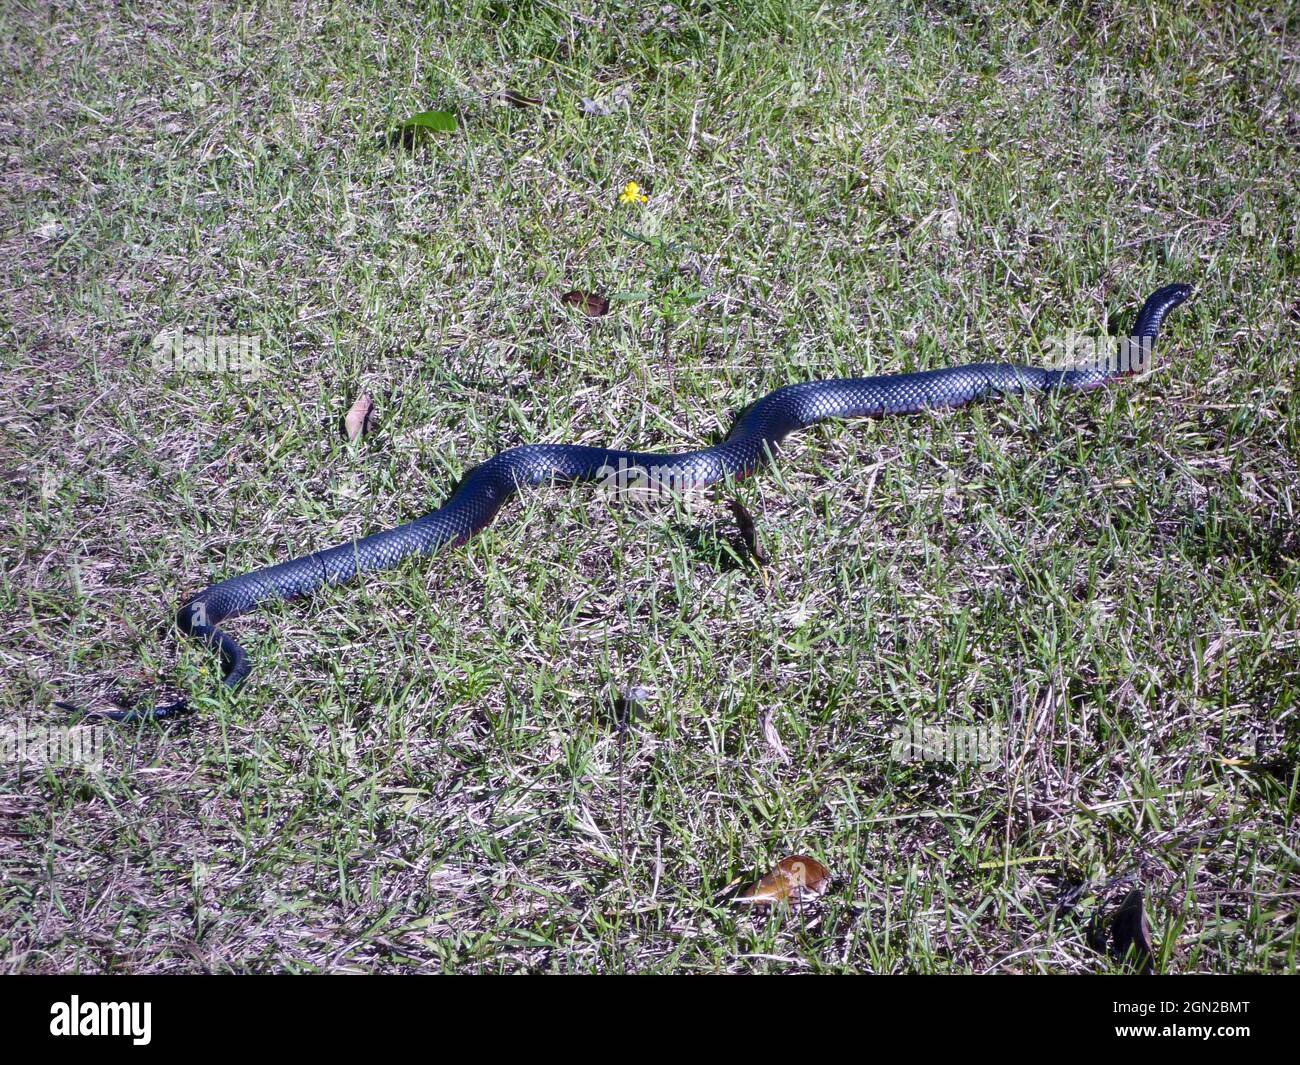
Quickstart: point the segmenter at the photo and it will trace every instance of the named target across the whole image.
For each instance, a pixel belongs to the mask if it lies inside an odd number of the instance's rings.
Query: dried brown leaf
[[[609,309],[609,301],[605,296],[594,293],[590,293],[575,289],[561,295],[561,301],[566,304],[577,307],[590,317],[598,317],[607,314]]]
[[[762,722],[764,737],[775,757],[783,764],[790,764],[790,757],[782,742],[774,722],[772,712],[768,711],[763,715]]]
[[[830,885],[831,875],[828,869],[814,858],[804,855],[793,855],[781,860],[771,872],[741,893],[741,899],[752,904],[766,905],[782,901],[795,900],[807,896],[813,897],[823,895]]]
[[[346,413],[343,420],[343,429],[348,441],[355,441],[372,431],[377,413],[372,397],[367,392],[359,396]]]

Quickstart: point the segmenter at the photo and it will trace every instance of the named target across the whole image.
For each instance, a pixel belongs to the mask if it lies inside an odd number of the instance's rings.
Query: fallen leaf
[[[561,301],[566,304],[577,307],[589,316],[594,317],[602,316],[608,313],[609,301],[605,296],[576,289],[561,295]]]
[[[1127,894],[1118,907],[1111,921],[1111,952],[1113,957],[1122,962],[1128,962],[1139,973],[1150,976],[1154,971],[1153,951],[1151,945],[1150,930],[1143,903],[1143,892],[1139,889],[1134,889]]]
[[[456,118],[452,113],[444,111],[427,111],[412,115],[400,124],[399,129],[425,129],[436,132],[455,132],[458,126]]]
[[[767,564],[768,557],[759,540],[755,522],[751,514],[738,499],[729,500],[729,506],[747,550],[757,565],[762,566]]]
[[[824,894],[830,884],[831,875],[828,869],[814,858],[803,855],[794,855],[781,860],[771,872],[741,893],[741,900],[757,905],[766,905],[782,901],[797,900],[805,896],[815,897]]]
[[[373,427],[376,416],[376,409],[371,396],[367,393],[362,393],[352,405],[344,416],[343,423],[344,433],[349,441],[355,441],[368,434]]]
[[[456,132],[458,125],[455,115],[445,111],[427,111],[412,115],[401,123],[386,136],[390,144],[399,144],[409,148],[415,146],[418,141],[436,133]]]
[[[783,764],[790,764],[790,758],[782,742],[774,723],[772,711],[768,711],[763,715],[762,722],[764,737],[775,757]]]

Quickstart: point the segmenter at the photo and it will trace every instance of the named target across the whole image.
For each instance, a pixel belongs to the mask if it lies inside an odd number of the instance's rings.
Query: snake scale
[[[415,521],[347,543],[226,579],[199,592],[179,609],[175,622],[182,632],[219,650],[225,685],[234,688],[246,679],[252,667],[242,647],[220,627],[223,622],[273,600],[286,600],[350,581],[361,574],[390,568],[413,555],[426,555],[462,543],[486,527],[509,498],[522,487],[596,480],[612,469],[653,470],[656,478],[697,488],[750,475],[766,463],[788,434],[827,419],[905,414],[963,406],[981,398],[1033,392],[1090,390],[1131,371],[1129,365],[1108,363],[1058,370],[1010,364],[979,364],[904,374],[807,382],[781,387],[746,408],[722,443],[701,450],[660,454],[561,444],[526,445],[507,449],[469,471],[443,505]],[[1167,314],[1191,295],[1191,287],[1176,283],[1159,289],[1142,304],[1128,342],[1142,345],[1143,356],[1149,354]],[[191,710],[184,698],[152,709],[100,712],[96,715],[120,721],[172,718]]]

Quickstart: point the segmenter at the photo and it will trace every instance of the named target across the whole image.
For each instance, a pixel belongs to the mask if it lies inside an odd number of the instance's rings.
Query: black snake
[[[252,669],[240,645],[220,628],[221,623],[271,600],[296,598],[326,585],[340,585],[364,573],[391,568],[411,555],[424,555],[462,543],[487,526],[501,507],[520,487],[597,480],[615,470],[645,472],[647,480],[696,488],[747,476],[765,464],[788,434],[826,419],[902,414],[957,407],[987,396],[1056,390],[1089,390],[1132,370],[1133,356],[1146,360],[1167,314],[1191,295],[1191,287],[1176,283],[1160,289],[1144,301],[1126,348],[1131,358],[1071,369],[1050,369],[1008,364],[980,364],[905,374],[808,382],[780,387],[745,410],[723,442],[709,448],[676,454],[641,453],[588,446],[550,444],[517,446],[504,451],[469,471],[443,506],[410,523],[345,544],[224,580],[201,591],[180,608],[175,621],[182,632],[220,650],[225,686],[236,687]],[[171,718],[190,710],[183,700],[142,711],[102,712],[98,715],[121,721]]]

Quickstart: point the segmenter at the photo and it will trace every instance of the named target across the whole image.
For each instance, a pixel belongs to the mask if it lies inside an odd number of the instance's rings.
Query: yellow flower
[[[619,198],[620,203],[629,205],[634,204],[643,204],[648,203],[648,196],[642,192],[641,188],[637,182],[628,182],[624,188]]]

